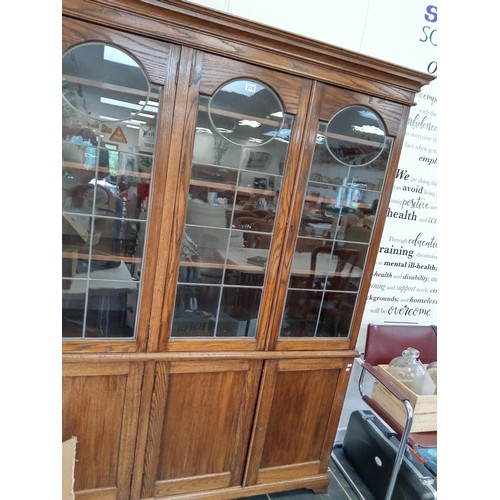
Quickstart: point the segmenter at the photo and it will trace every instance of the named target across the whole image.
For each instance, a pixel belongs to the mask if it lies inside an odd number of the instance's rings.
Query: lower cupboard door
[[[69,362],[62,365],[63,384],[62,389],[62,438],[63,442],[73,437],[77,438],[74,477],[74,491],[78,500],[130,500],[130,490],[140,403],[143,368],[142,363],[126,362]]]
[[[140,498],[160,497],[178,494],[220,489],[241,485],[263,361],[257,360],[205,360],[161,362],[156,364],[146,444],[142,485]]]
[[[319,359],[270,360],[266,362],[263,377],[249,454],[249,463],[244,482],[246,486],[285,481],[299,481],[304,478],[326,473],[350,373],[349,365],[353,358],[327,358]],[[329,484],[326,476],[323,489]]]

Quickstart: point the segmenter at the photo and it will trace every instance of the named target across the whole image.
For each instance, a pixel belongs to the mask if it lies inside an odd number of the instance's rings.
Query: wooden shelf
[[[319,196],[306,196],[304,201],[308,202],[322,204],[335,205],[338,201],[335,199],[326,198]],[[371,208],[371,204],[362,203],[358,203],[357,207],[362,208]],[[342,203],[342,207],[338,207],[341,208],[346,207],[346,203]]]
[[[238,186],[215,182],[207,181],[203,181],[192,179],[191,178],[190,185],[201,187],[206,187],[215,190],[233,191],[233,192],[237,191],[249,194],[255,194],[263,196],[274,196],[276,192],[269,190],[259,189],[242,186]]]
[[[329,137],[341,140],[355,144],[374,146],[382,148],[384,144],[378,141],[373,141],[364,139],[356,138],[349,136],[329,132],[324,134],[326,138]]]
[[[262,124],[277,127],[281,127],[283,123],[282,121],[265,119],[265,118],[249,115],[245,115],[240,113],[217,109],[211,109],[211,113],[241,120],[247,120],[256,121]],[[350,136],[328,132],[324,133],[325,137],[333,138],[356,144],[375,146],[380,146],[381,142],[357,138]],[[198,110],[209,113],[208,107],[204,105],[200,105]]]
[[[152,97],[150,92],[132,88],[122,86],[94,80],[64,75],[63,78],[68,82],[81,84],[97,88],[135,95],[143,97]]]
[[[62,168],[68,168],[88,171],[91,172],[96,172],[96,166],[91,167],[87,167],[81,163],[76,163],[62,160]],[[144,179],[151,179],[151,175],[150,173],[128,171],[124,174],[119,175],[126,175],[130,177],[136,177]],[[99,173],[111,173],[110,169],[107,167],[98,166]]]
[[[265,272],[265,267],[257,265],[250,265],[252,264],[245,265],[228,262],[228,263],[220,262],[222,263],[206,262],[181,261],[180,264],[181,267],[217,269],[221,269],[235,270],[255,272],[256,271],[261,272]]]
[[[256,121],[262,124],[277,127],[281,127],[284,121],[266,119],[262,117],[258,117],[250,115],[245,115],[237,112],[233,112],[225,110],[216,109],[212,108],[211,113],[236,119],[241,120],[245,120]],[[200,105],[199,108],[200,111],[209,113],[208,107],[204,105]]]
[[[246,265],[231,263],[223,264],[225,263],[204,262],[182,261],[180,263],[180,267],[215,269],[224,269],[256,273],[264,273],[266,269],[265,266],[253,265],[250,264]],[[296,269],[292,269],[291,276],[298,277],[308,277],[312,276],[317,277],[341,277],[345,278],[354,277],[361,277],[351,274],[342,274],[341,272],[333,271],[329,272],[325,271],[314,271],[314,272],[307,268],[302,269],[298,268]]]
[[[99,261],[123,262],[128,263],[141,263],[143,258],[137,257],[125,256],[106,254],[96,254],[94,253],[91,255],[87,253],[83,253],[77,252],[78,259],[88,260],[91,256],[92,260]],[[74,249],[73,251],[62,251],[62,257],[71,259],[75,257]]]

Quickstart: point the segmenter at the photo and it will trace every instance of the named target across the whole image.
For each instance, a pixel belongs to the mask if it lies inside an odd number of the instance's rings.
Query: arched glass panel
[[[74,47],[64,54],[62,65],[62,221],[62,329],[64,338],[134,338],[140,294],[148,217],[149,195],[153,172],[159,89],[151,86],[143,69],[129,54],[113,46],[100,43],[89,43]]]
[[[100,43],[86,43],[73,48],[63,55],[62,62],[62,74],[63,100],[86,117],[103,121],[116,121],[127,120],[142,112],[147,105],[150,89],[149,81],[140,65],[127,53],[113,46]],[[136,99],[142,95],[142,99]]]
[[[184,232],[184,238],[171,337],[202,337],[206,338],[255,337],[266,272],[286,160],[293,116],[284,113],[280,102],[272,90],[263,84],[245,79],[232,81],[215,92],[213,96],[200,96]],[[261,124],[255,127],[248,125],[250,120]]]
[[[271,141],[278,136],[282,128],[284,121],[283,107],[278,97],[270,88],[256,81],[244,79],[242,80],[235,80],[224,85],[215,92],[209,102],[209,118],[216,131],[228,141],[238,145],[247,146],[259,146]]]
[[[333,116],[327,125],[325,137],[328,149],[335,159],[344,164],[356,166],[366,165],[375,160],[382,152],[384,148],[386,137],[385,127],[380,117],[372,110],[364,106],[354,105],[345,108]]]
[[[378,204],[384,184],[393,139],[373,132],[375,128],[385,134],[382,122],[372,110],[358,105],[348,107],[333,116],[328,123],[319,121],[315,149],[311,164],[289,283],[280,333],[280,337],[348,337],[374,225],[377,214]],[[366,130],[358,130],[364,123]]]

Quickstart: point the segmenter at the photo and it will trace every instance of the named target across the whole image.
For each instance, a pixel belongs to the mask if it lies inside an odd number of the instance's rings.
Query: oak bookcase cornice
[[[364,90],[371,95],[410,105],[414,105],[414,95],[425,85],[431,82],[435,77],[431,75],[362,54],[221,12],[180,1],[138,0],[62,0],[62,15],[72,17],[109,27],[191,47],[254,64],[260,63],[277,70],[359,91]]]

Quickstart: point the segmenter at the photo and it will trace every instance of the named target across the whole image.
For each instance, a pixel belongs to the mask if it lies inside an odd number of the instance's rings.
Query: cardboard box
[[[418,432],[437,431],[437,395],[428,395],[424,396],[416,394],[410,389],[390,374],[386,369],[388,365],[378,365],[378,368],[395,387],[408,398],[413,408],[414,415],[413,416],[412,432]],[[402,402],[391,393],[379,382],[375,382],[373,387],[372,398],[402,426],[406,426],[407,415],[406,410]]]
[[[74,472],[77,438],[73,437],[62,443],[62,500],[74,500],[75,497],[74,492]]]

